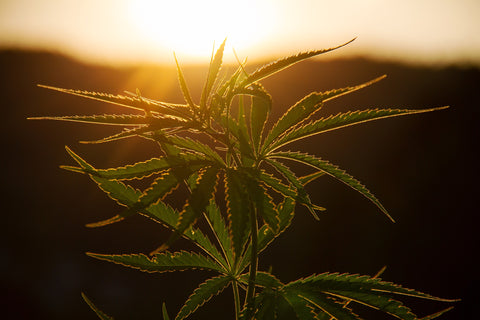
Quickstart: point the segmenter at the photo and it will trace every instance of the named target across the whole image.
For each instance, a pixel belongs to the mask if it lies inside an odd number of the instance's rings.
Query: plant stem
[[[238,320],[239,320],[240,316],[241,308],[240,303],[240,297],[239,293],[237,280],[235,279],[232,284],[234,298],[235,306],[235,319]]]
[[[253,319],[254,313],[254,304],[255,286],[256,276],[258,264],[258,248],[257,250],[258,241],[257,237],[258,231],[257,218],[256,213],[256,209],[252,203],[250,212],[251,226],[251,251],[250,272],[249,276],[247,292],[245,301],[246,307],[246,315],[245,320]]]

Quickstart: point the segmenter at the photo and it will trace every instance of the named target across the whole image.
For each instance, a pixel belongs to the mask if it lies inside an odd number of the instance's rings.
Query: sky
[[[331,53],[332,57],[360,55],[387,60],[396,60],[416,64],[480,64],[480,0],[328,0],[243,0],[239,1],[219,0],[156,0],[0,0],[0,48],[14,48],[45,49],[65,53],[90,62],[114,64],[121,63],[174,63],[173,51],[181,62],[209,62],[213,47],[227,38],[226,60],[235,60],[235,53],[241,59],[262,59],[273,56],[278,57],[302,51],[332,47],[357,37],[352,44],[338,52]]]

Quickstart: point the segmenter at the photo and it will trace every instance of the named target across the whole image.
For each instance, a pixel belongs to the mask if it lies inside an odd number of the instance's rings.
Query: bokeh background
[[[139,216],[101,229],[87,229],[84,224],[114,215],[120,209],[86,177],[61,170],[58,165],[73,163],[64,150],[66,144],[98,167],[122,165],[158,155],[155,145],[136,139],[100,145],[83,145],[77,141],[95,139],[114,132],[114,128],[68,123],[26,120],[32,116],[85,114],[126,111],[119,108],[38,88],[36,84],[118,93],[139,88],[144,96],[171,102],[182,102],[171,51],[176,50],[194,96],[199,98],[213,41],[221,41],[227,32],[233,35],[228,39],[241,59],[248,55],[252,71],[259,62],[304,50],[328,47],[359,36],[348,48],[297,65],[264,81],[274,100],[274,118],[308,93],[361,83],[386,73],[388,77],[378,84],[328,103],[320,115],[373,107],[401,107],[418,108],[450,105],[449,110],[379,121],[324,134],[290,147],[316,154],[342,167],[365,184],[383,203],[398,222],[392,225],[370,202],[334,179],[323,178],[309,186],[311,198],[328,209],[318,223],[300,206],[292,226],[262,255],[261,268],[270,268],[284,282],[324,271],[372,274],[387,265],[382,278],[441,297],[462,299],[443,319],[475,319],[478,243],[477,164],[480,72],[479,5],[477,1],[349,1],[276,1],[204,3],[203,10],[184,0],[181,7],[167,7],[139,0],[136,6],[127,1],[82,1],[0,1],[0,72],[2,123],[1,127],[3,218],[0,264],[1,308],[2,319],[93,319],[97,318],[79,296],[84,291],[100,308],[117,319],[160,319],[162,301],[174,315],[191,292],[211,274],[199,271],[163,274],[147,274],[88,258],[83,252],[116,253],[149,252],[169,236],[167,231]],[[232,310],[229,289],[221,296],[204,305],[191,319],[228,318]],[[432,313],[451,304],[407,300],[421,316]],[[222,7],[215,17],[197,20],[205,8]],[[236,60],[230,47],[226,50],[226,68]],[[234,26],[244,24],[243,32],[252,35],[244,37]],[[224,25],[225,29],[208,26],[211,20]],[[204,48],[193,40],[200,38],[209,45]],[[168,26],[155,25],[155,20],[171,22]],[[179,242],[177,248],[189,249],[188,243]],[[196,28],[209,35],[204,38],[195,33]],[[372,318],[386,319],[373,311]],[[172,203],[180,203],[180,198],[171,197]]]

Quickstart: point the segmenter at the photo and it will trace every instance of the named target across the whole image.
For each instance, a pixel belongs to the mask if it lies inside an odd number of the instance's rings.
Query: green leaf
[[[217,51],[210,64],[210,65],[206,82],[201,95],[200,104],[201,108],[206,108],[208,98],[219,73],[222,63],[223,55],[226,39],[225,39],[220,46]]]
[[[333,300],[327,295],[320,292],[315,292],[311,294],[307,292],[294,293],[302,298],[310,304],[316,307],[320,308],[321,311],[334,319],[351,320],[361,320],[361,318],[357,315],[349,308],[345,307],[344,303]]]
[[[255,148],[256,152],[259,152],[263,134],[265,124],[270,113],[272,106],[272,98],[266,91],[263,87],[257,84],[253,84],[252,86],[255,93],[252,98],[251,117],[250,124],[251,122],[251,135]]]
[[[314,275],[307,278],[294,281],[288,284],[284,288],[284,292],[288,292],[303,297],[323,310],[332,316],[337,317],[336,312],[340,312],[339,309],[345,310],[342,303],[338,305],[327,303],[332,299],[342,301],[353,301],[385,312],[405,320],[413,320],[418,318],[411,311],[411,310],[398,301],[393,298],[392,294],[410,296],[414,297],[439,301],[451,302],[455,300],[438,298],[421,292],[399,286],[389,282],[381,281],[381,279],[349,274],[327,273]],[[352,315],[352,319],[357,319]]]
[[[234,264],[234,259],[232,249],[232,243],[227,226],[219,208],[216,204],[214,200],[212,199],[206,209],[206,215],[207,221],[211,227],[218,242],[230,266]]]
[[[150,127],[146,126],[142,126],[132,129],[125,129],[122,131],[116,134],[103,138],[95,140],[83,141],[81,141],[81,143],[88,144],[97,144],[115,141],[117,140],[129,138],[142,135],[153,130]]]
[[[40,87],[61,92],[86,98],[121,106],[137,110],[152,111],[164,115],[171,115],[188,119],[189,109],[184,105],[180,105],[161,102],[137,96],[128,96],[86,91],[60,88],[51,86],[39,85]]]
[[[420,320],[429,320],[437,318],[447,312],[453,309],[455,307],[450,307],[443,310],[428,316],[420,318],[422,319]]]
[[[277,121],[270,131],[265,141],[264,145],[265,149],[268,149],[271,143],[278,137],[284,134],[296,126],[307,120],[309,117],[320,109],[323,103],[346,94],[359,90],[383,79],[386,76],[382,76],[362,84],[355,86],[332,90],[324,92],[314,92],[308,95],[299,101],[293,106],[289,108],[285,114]]]
[[[185,125],[186,121],[170,117],[155,116],[147,117],[145,115],[125,114],[121,115],[117,114],[105,114],[103,115],[99,115],[79,116],[81,115],[69,116],[33,117],[27,118],[34,120],[52,120],[76,122],[93,124],[114,125],[126,126],[155,125],[161,126],[166,128],[169,127],[175,127]]]
[[[174,232],[165,245],[162,246],[162,249],[167,248],[174,242],[179,239],[186,230],[191,227],[204,212],[210,201],[214,195],[215,187],[217,182],[218,168],[211,167],[204,170],[199,176],[197,183],[193,189],[180,215]]]
[[[162,312],[163,320],[170,320],[170,317],[169,316],[166,308],[166,304],[164,302],[162,305]]]
[[[248,194],[245,186],[243,182],[245,177],[240,172],[233,169],[227,169],[225,182],[226,184],[226,191],[227,209],[230,235],[232,239],[235,257],[237,259],[240,257],[246,242],[250,233],[250,213],[251,207]]]
[[[141,195],[141,192],[117,180],[111,180],[94,176],[89,174],[90,178],[97,183],[98,187],[108,195],[112,199],[119,204],[129,208],[135,205]],[[102,226],[123,220],[124,218],[136,213],[128,209],[120,214],[106,220],[95,223],[88,224],[87,227],[95,227]],[[95,172],[96,169],[79,156],[73,152],[70,148],[66,147],[67,151],[72,157],[81,167],[84,172]]]
[[[317,318],[314,309],[310,303],[302,297],[295,293],[288,291],[283,292],[283,297],[290,305],[299,320],[316,320]]]
[[[343,170],[334,165],[330,164],[329,162],[307,154],[296,152],[276,152],[278,153],[273,153],[268,157],[275,158],[288,159],[296,161],[323,171],[333,177],[344,183],[360,193],[375,204],[393,223],[394,220],[383,206],[375,196],[363,185],[357,180],[348,174]]]
[[[89,306],[97,315],[100,319],[105,320],[113,320],[113,317],[108,316],[97,307],[95,305],[82,291],[81,295],[84,300]]]
[[[193,101],[189,90],[185,80],[184,76],[177,59],[176,55],[174,53],[175,64],[176,62],[177,72],[181,89],[186,102],[190,107],[192,111],[192,114],[196,115],[197,109]]]
[[[147,207],[161,199],[174,190],[179,184],[182,180],[188,176],[184,171],[179,176],[178,171],[174,170],[167,170],[169,171],[164,171],[162,175],[155,179],[153,183],[144,191],[138,200],[134,207],[140,210]]]
[[[275,289],[279,289],[283,287],[284,286],[282,282],[269,272],[257,271],[256,278],[255,282],[256,286],[267,288]],[[239,277],[239,281],[244,284],[248,284],[249,279],[249,275],[248,273],[244,273]]]
[[[309,196],[304,188],[304,186],[302,183],[289,168],[281,163],[271,159],[267,159],[267,163],[274,167],[277,171],[285,177],[296,190],[296,194],[295,199],[306,207],[316,220],[320,220],[315,211],[324,211],[325,209],[316,205],[312,203]]]
[[[257,242],[257,249],[259,253],[266,249],[269,244],[289,227],[291,223],[295,213],[295,201],[291,198],[285,198],[283,202],[276,207],[276,211],[278,212],[279,224],[279,228],[278,232],[271,231],[273,230],[265,225],[261,227],[258,231]],[[242,260],[240,265],[239,270],[244,270],[248,266],[250,262],[249,258],[251,254],[251,243],[249,243]]]
[[[222,275],[214,278],[209,279],[200,285],[192,294],[189,298],[176,316],[175,320],[180,320],[184,319],[194,312],[203,305],[214,296],[217,295],[225,289],[229,285],[232,280],[230,276],[226,275]]]
[[[274,232],[270,229],[267,229],[263,227],[259,230],[258,241],[258,248],[259,252],[263,251],[269,244],[289,227],[293,219],[295,211],[295,202],[290,198],[285,198],[283,202],[277,206],[276,210],[278,211],[279,223],[279,228],[278,232]]]
[[[251,201],[252,201],[258,216],[260,216],[272,231],[276,233],[279,229],[279,220],[278,215],[274,207],[273,200],[271,196],[267,192],[263,185],[259,183],[259,170],[245,170],[246,176],[245,174],[244,182]]]
[[[143,162],[139,162],[132,165],[128,165],[121,167],[105,169],[96,169],[87,173],[103,178],[108,179],[126,180],[129,179],[141,179],[168,169],[191,166],[203,165],[205,166],[211,164],[211,161],[206,159],[203,155],[184,153],[174,157],[153,158]]]
[[[179,219],[179,212],[164,203],[160,201],[144,210],[143,214],[154,221],[161,224],[174,231]],[[206,237],[202,231],[196,228],[190,228],[183,233],[183,237],[184,237],[190,240],[220,264],[227,268],[228,264],[212,242]]]
[[[337,49],[351,43],[355,38],[343,44],[332,48],[331,48],[300,53],[296,55],[280,59],[267,65],[263,66],[252,73],[238,86],[243,88],[253,83],[270,76],[301,61],[311,57],[325,53]]]
[[[87,252],[86,254],[91,257],[101,260],[110,262],[149,273],[158,272],[160,273],[165,272],[192,270],[196,269],[223,272],[223,268],[214,261],[207,257],[193,252],[182,251],[173,253],[167,252],[156,254],[151,257],[149,257],[143,254],[124,254],[120,255],[112,254],[100,254]]]
[[[188,137],[181,137],[174,135],[168,137],[168,142],[182,149],[189,151],[200,153],[208,157],[212,160],[216,161],[220,166],[225,166],[225,163],[218,153],[211,149],[208,145],[192,139]]]
[[[268,151],[272,151],[292,142],[318,134],[345,127],[370,121],[375,120],[399,116],[429,112],[448,108],[446,107],[442,107],[436,108],[415,110],[403,109],[371,109],[360,111],[351,111],[344,113],[340,113],[336,115],[314,121],[300,127],[296,127],[290,130],[268,148]]]

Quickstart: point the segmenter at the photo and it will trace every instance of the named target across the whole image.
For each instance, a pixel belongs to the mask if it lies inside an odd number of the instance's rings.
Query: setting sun
[[[207,0],[202,1],[190,0],[167,1],[140,0],[136,1],[130,1],[128,11],[132,24],[137,31],[142,40],[153,48],[172,48],[181,55],[196,59],[203,59],[211,55],[214,42],[219,43],[228,37],[228,45],[238,50],[246,49],[258,43],[268,36],[272,29],[274,24],[272,20],[272,7],[266,7],[266,3],[252,0],[237,1]]]

